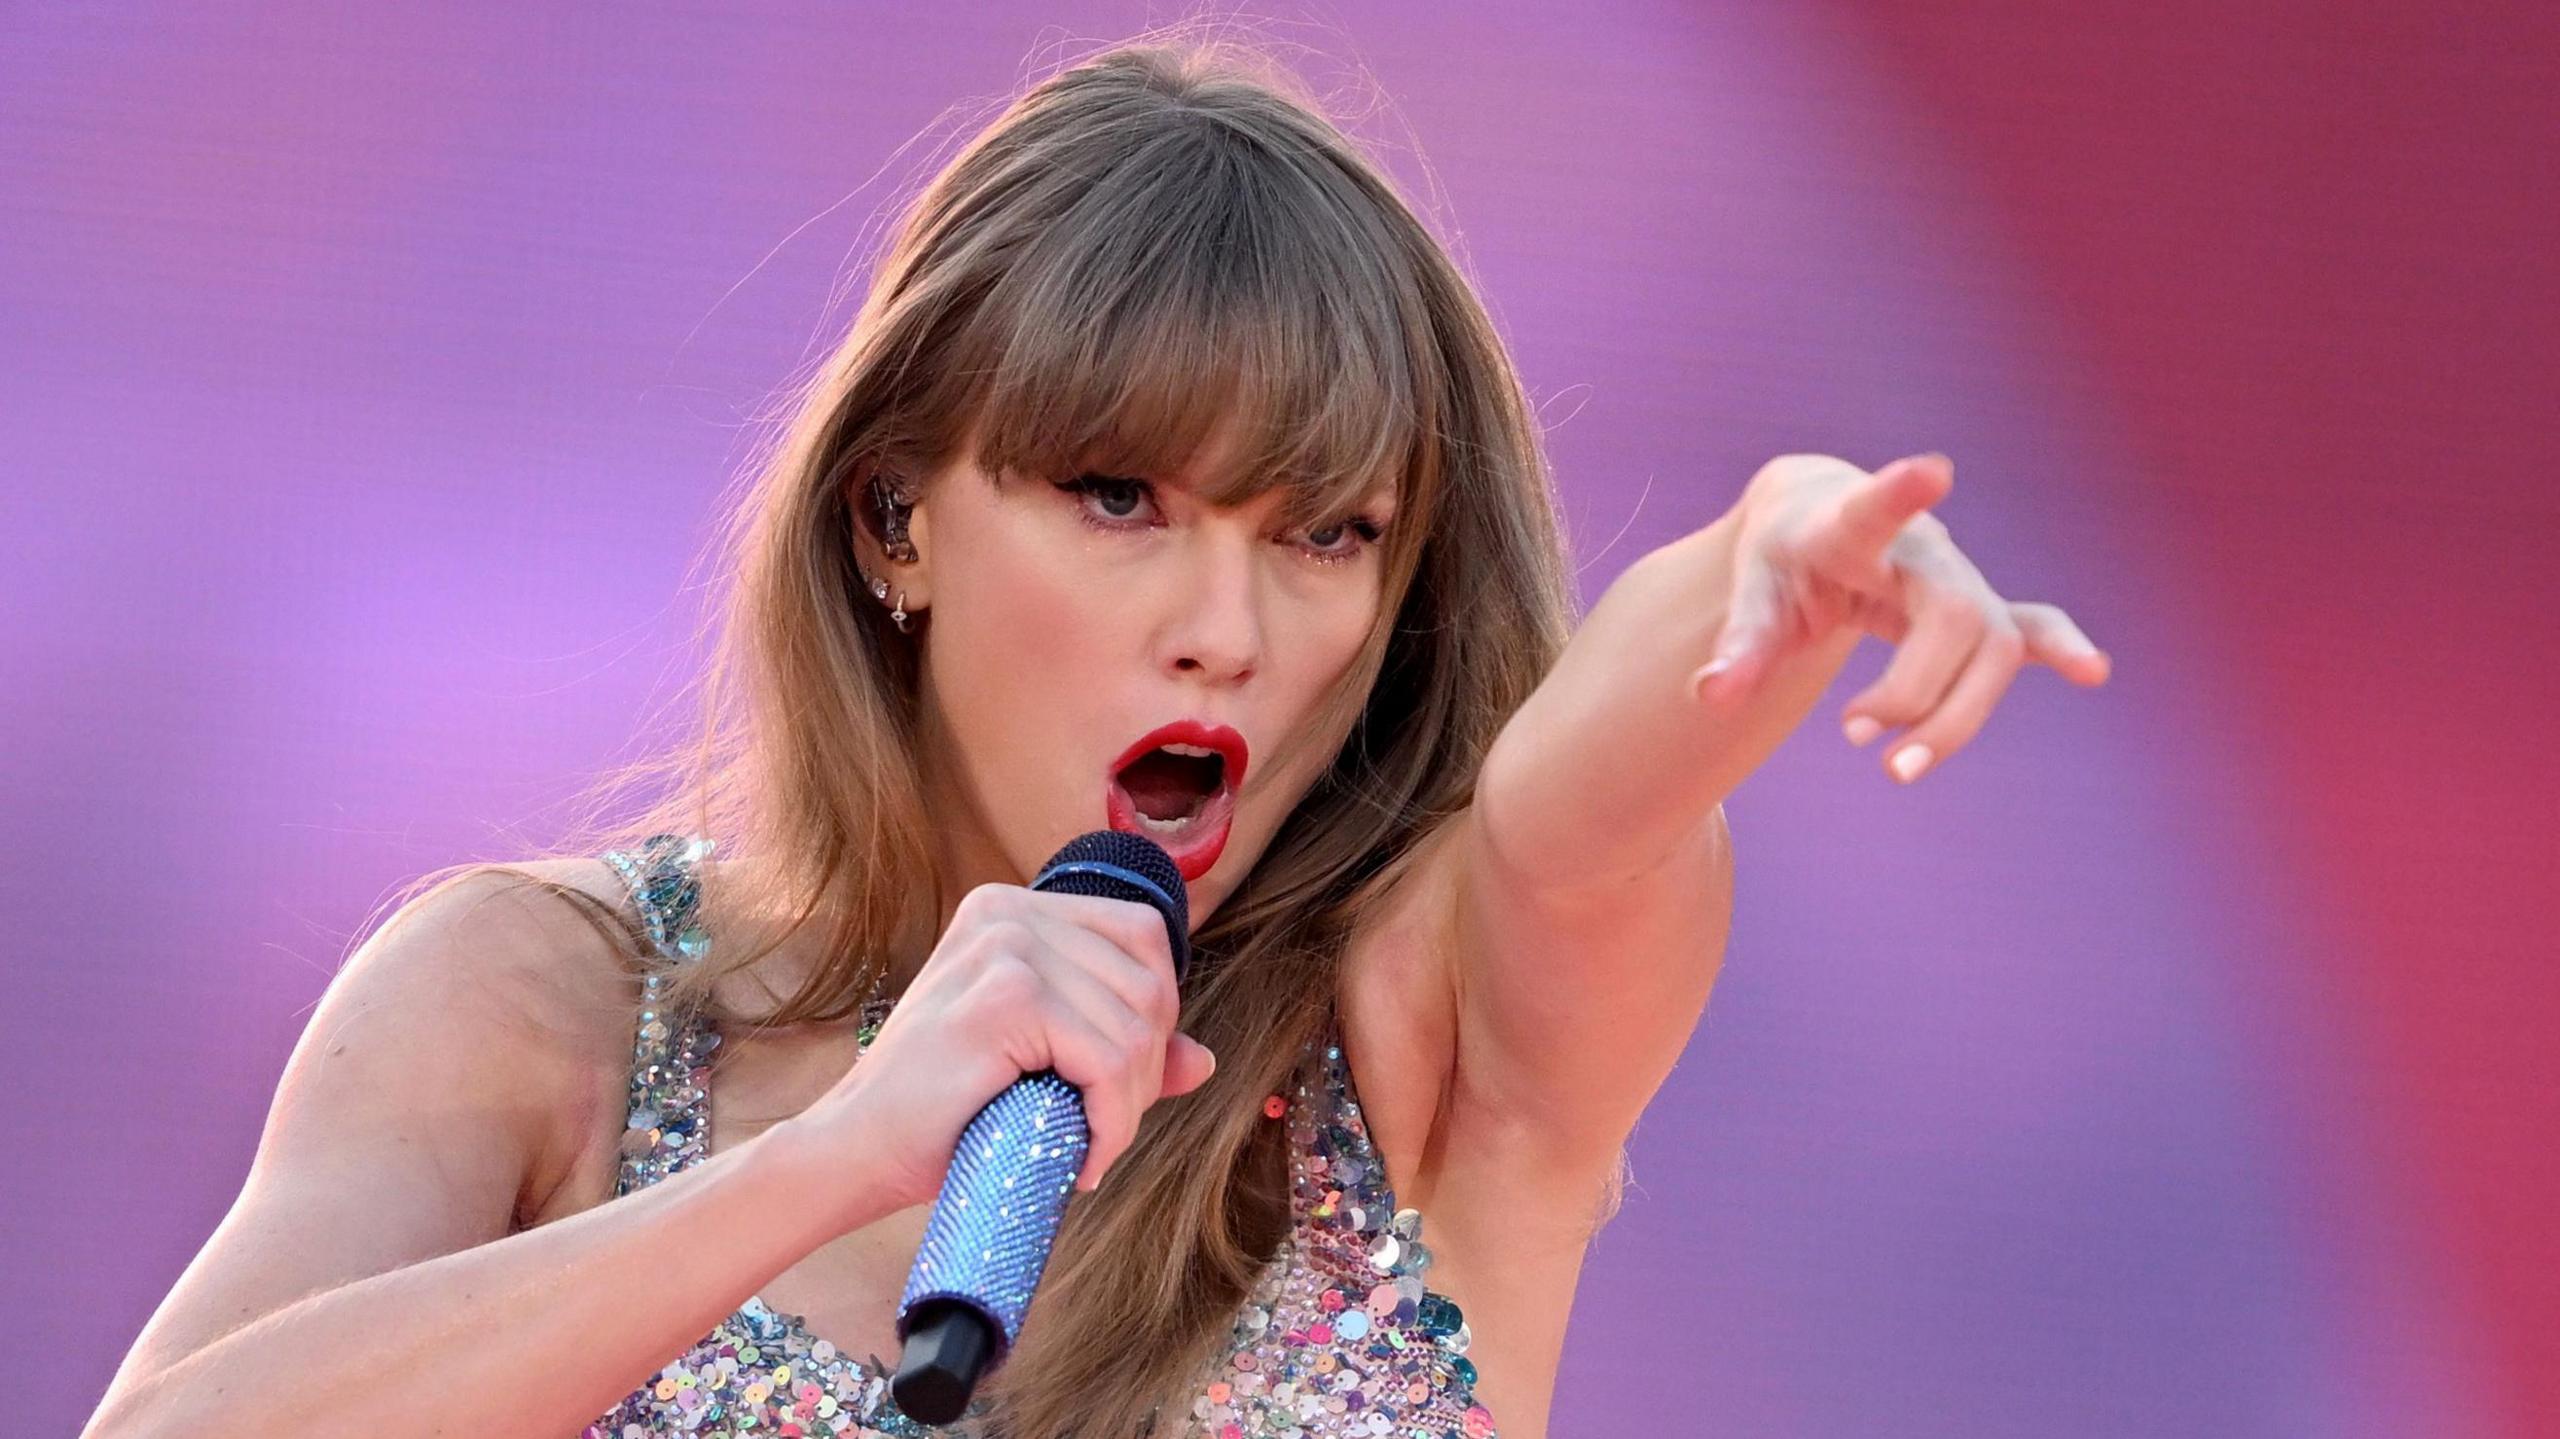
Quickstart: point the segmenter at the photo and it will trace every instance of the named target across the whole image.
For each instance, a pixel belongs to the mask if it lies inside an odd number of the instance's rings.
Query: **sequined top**
[[[1424,1284],[1431,1258],[1417,1210],[1398,1208],[1371,1143],[1335,1026],[1329,1024],[1308,1052],[1289,1093],[1269,1096],[1264,1113],[1287,1124],[1292,1178],[1292,1228],[1241,1307],[1228,1350],[1205,1370],[1173,1423],[1159,1417],[1155,1433],[1170,1439],[1493,1439],[1493,1417],[1475,1398],[1469,1329],[1455,1303]],[[753,1298],[583,1432],[586,1439],[634,1439],[683,1434],[1001,1439],[1002,1409],[983,1394],[951,1426],[929,1426],[904,1415],[887,1389],[894,1361],[850,1355],[808,1332],[802,1320]],[[616,1195],[626,1194],[700,1161],[707,1152],[709,1062],[722,1037],[708,1017],[681,1022],[658,1009],[660,975],[646,978]],[[712,848],[711,841],[658,834],[637,852],[604,855],[629,888],[637,920],[660,960],[682,964],[706,954],[709,938],[697,915],[696,865]],[[871,1041],[883,1013],[862,1015],[857,1053]]]

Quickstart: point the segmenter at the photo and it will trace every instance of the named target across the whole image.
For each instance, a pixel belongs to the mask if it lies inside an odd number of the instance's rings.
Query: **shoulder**
[[[373,933],[350,961],[346,973],[396,987],[429,987],[448,990],[450,1003],[491,1005],[492,1016],[511,1020],[530,1037],[564,1038],[636,996],[638,980],[619,881],[601,860],[553,859],[473,865],[453,872],[403,902]]]
[[[434,874],[372,929],[329,982],[286,1064],[239,1197],[136,1341],[116,1383],[158,1373],[244,1325],[309,1295],[498,1239],[526,1223],[560,1173],[560,1141],[600,1089],[600,1068],[614,1050],[629,1055],[629,1032],[610,1017],[618,1002],[629,1012],[610,944],[556,888],[589,895],[593,876],[570,864],[464,866]]]
[[[403,902],[361,945],[330,989],[348,1019],[397,1014],[413,1045],[465,1042],[476,1050],[455,1067],[456,1080],[513,1100],[503,1110],[524,1162],[522,1208],[537,1213],[573,1174],[592,1167],[599,1144],[609,1147],[619,1130],[641,980],[636,942],[622,883],[605,861],[575,857],[474,865],[452,872]]]

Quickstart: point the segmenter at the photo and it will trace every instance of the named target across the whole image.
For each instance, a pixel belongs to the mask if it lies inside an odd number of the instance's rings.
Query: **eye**
[[[1336,520],[1305,533],[1310,557],[1321,563],[1341,563],[1357,557],[1380,538],[1384,528],[1379,522],[1363,516]]]
[[[1136,512],[1141,506],[1152,502],[1152,487],[1144,481],[1094,474],[1083,474],[1055,483],[1054,488],[1078,498],[1079,515],[1086,523],[1108,532],[1144,527]]]

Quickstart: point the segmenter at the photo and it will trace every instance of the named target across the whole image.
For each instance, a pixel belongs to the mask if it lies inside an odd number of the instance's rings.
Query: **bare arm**
[[[1737,522],[1729,515],[1632,565],[1595,605],[1556,668],[1505,727],[1489,755],[1457,856],[1460,1035],[1455,1122],[1470,1108],[1499,1131],[1534,1137],[1545,1169],[1577,1191],[1598,1183],[1691,1037],[1720,970],[1731,919],[1734,878],[1731,840],[1722,802],[1798,725],[1844,664],[1858,634],[1832,635],[1775,665],[1749,705],[1722,711],[1696,702],[1689,680],[1725,617]]]
[[[1851,730],[1911,728],[1885,749],[1932,769],[1974,736],[2025,660],[2047,663],[2079,685],[2103,683],[2108,662],[2056,606],[2004,600],[1928,511],[1952,486],[1951,462],[1935,454],[1902,459],[1871,474],[1830,456],[1783,455],[1762,467],[1726,516],[1630,565],[1592,610],[1553,670],[1504,727],[1487,756],[1459,856],[1457,1096],[1499,1134],[1537,1134],[1563,1155],[1606,1153],[1630,1130],[1690,1037],[1723,959],[1733,895],[1731,844],[1722,803],[1809,715],[1866,632],[1897,645],[1885,674],[1846,705]]]
[[[1699,703],[1690,679],[1726,622],[1741,520],[1738,510],[1636,561],[1613,583],[1586,617],[1558,664],[1503,730],[1486,762],[1489,842],[1505,848],[1484,857],[1494,892],[1506,896],[1523,883],[1541,891],[1606,891],[1610,903],[1624,903],[1626,887],[1671,865],[1661,883],[1682,889],[1707,880],[1718,861],[1714,812],[1798,727],[1847,662],[1861,634],[1846,626],[1782,657],[1744,705],[1722,707]]]
[[[564,980],[565,945],[590,944],[475,877],[414,902],[373,937],[332,985],[289,1065],[257,1157],[239,1199],[135,1344],[83,1436],[473,1435],[555,1438],[577,1432],[702,1336],[771,1278],[828,1239],[875,1219],[796,1128],[782,1125],[634,1194],[519,1234],[506,1231],[546,1138],[543,1118],[594,1103],[596,1069],[573,1051],[607,1041],[609,1004],[583,1004],[562,985],[585,984],[588,1000],[610,995],[592,958],[582,980]]]

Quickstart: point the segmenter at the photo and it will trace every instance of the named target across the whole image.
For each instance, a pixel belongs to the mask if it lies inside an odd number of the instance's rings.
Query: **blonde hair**
[[[933,475],[970,443],[989,476],[1144,475],[1182,468],[1222,418],[1238,424],[1227,471],[1205,482],[1222,503],[1283,486],[1293,519],[1341,518],[1363,488],[1392,475],[1399,509],[1382,542],[1383,602],[1363,651],[1326,711],[1336,755],[1242,882],[1196,935],[1181,1024],[1221,1058],[1204,1088],[1157,1105],[1103,1187],[1070,1205],[1018,1349],[987,1383],[1006,1433],[1116,1435],[1141,1431],[1226,1349],[1234,1313],[1285,1235],[1291,1211],[1283,1136],[1260,1109],[1331,1016],[1338,956],[1365,909],[1391,890],[1434,830],[1466,807],[1484,750],[1558,656],[1573,618],[1556,508],[1530,405],[1486,313],[1451,259],[1383,175],[1286,70],[1250,46],[1158,34],[1097,53],[1034,84],[947,163],[905,210],[847,337],[809,379],[724,531],[723,633],[706,674],[699,735],[608,779],[598,794],[647,778],[657,791],[633,817],[585,823],[570,856],[679,831],[759,859],[753,890],[713,891],[745,913],[792,916],[775,941],[814,924],[830,959],[760,1025],[846,1019],[880,978],[891,941],[940,909],[918,756],[918,640],[896,630],[857,577],[852,527],[866,468]],[[713,986],[772,951],[714,945],[706,959],[668,973],[666,1005],[712,1007]],[[465,864],[420,879],[411,895],[491,866]],[[584,906],[631,944],[629,921]]]

